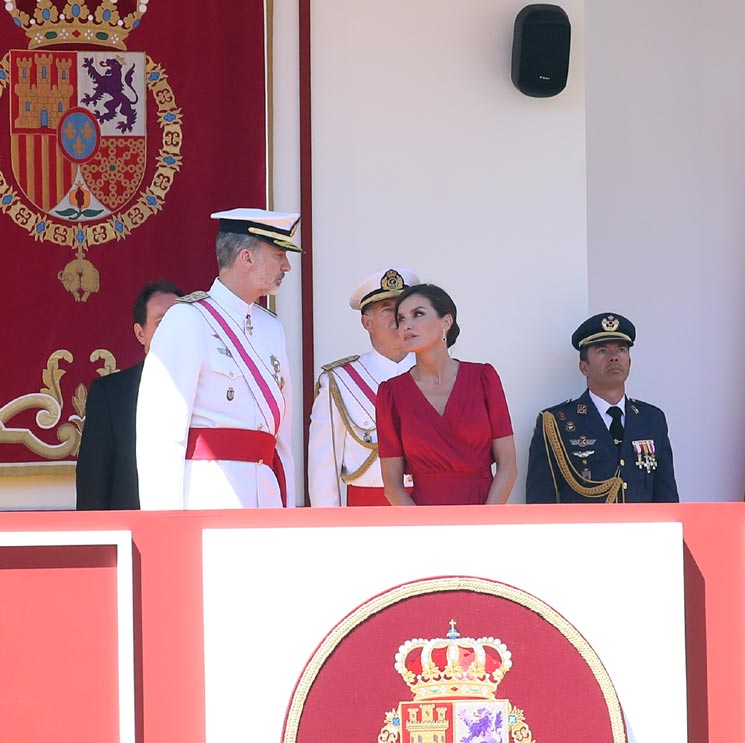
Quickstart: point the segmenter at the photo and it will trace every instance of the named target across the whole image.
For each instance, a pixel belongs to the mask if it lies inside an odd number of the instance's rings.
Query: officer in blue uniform
[[[588,389],[578,398],[552,407],[539,414],[530,448],[525,501],[532,503],[651,502],[675,502],[679,500],[674,474],[672,453],[665,416],[660,408],[625,396],[625,384],[630,368],[630,350],[636,338],[636,329],[629,320],[615,313],[604,313],[588,318],[572,335],[572,345],[580,352],[579,369],[587,380]]]

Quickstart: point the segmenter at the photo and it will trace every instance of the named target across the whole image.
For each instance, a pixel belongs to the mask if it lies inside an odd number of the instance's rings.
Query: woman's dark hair
[[[429,300],[439,317],[443,317],[449,314],[452,318],[452,324],[446,336],[447,347],[449,348],[457,341],[460,331],[457,321],[457,308],[451,297],[439,286],[425,283],[412,286],[407,288],[397,297],[394,309],[397,328],[399,324],[398,315],[400,304],[407,298],[414,295],[420,295]]]

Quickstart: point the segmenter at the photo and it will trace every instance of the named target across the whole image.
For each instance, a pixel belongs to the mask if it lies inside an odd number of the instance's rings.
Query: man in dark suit
[[[636,338],[635,326],[628,320],[618,314],[604,313],[588,318],[572,335],[572,344],[580,352],[579,369],[587,379],[588,389],[579,397],[543,411],[539,414],[530,448],[526,492],[527,503],[634,502],[679,501],[665,415],[658,407],[625,396],[625,385],[631,365],[630,350]]]
[[[76,471],[77,510],[119,510],[139,508],[138,482],[135,449],[135,413],[143,361],[125,370],[96,379],[91,385],[86,404],[86,417]],[[183,293],[172,282],[160,281],[148,284],[141,290],[133,307],[133,331],[147,355],[155,331],[165,313]]]

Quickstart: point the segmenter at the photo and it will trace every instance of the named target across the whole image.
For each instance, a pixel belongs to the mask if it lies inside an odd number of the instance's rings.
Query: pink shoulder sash
[[[379,384],[359,362],[354,361],[332,369],[340,383],[344,385],[371,417],[375,419],[375,404]]]
[[[225,344],[253,393],[272,435],[277,435],[285,410],[285,400],[274,376],[249,341],[231,319],[220,312],[211,300],[203,299],[193,304],[200,312],[210,326]]]

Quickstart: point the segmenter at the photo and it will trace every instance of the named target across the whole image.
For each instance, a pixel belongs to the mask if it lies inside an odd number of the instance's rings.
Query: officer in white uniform
[[[317,391],[311,414],[308,460],[309,493],[311,505],[326,507],[345,505],[387,505],[378,456],[374,401],[379,383],[409,370],[415,362],[414,354],[406,354],[395,324],[394,307],[396,297],[408,286],[420,283],[418,277],[410,270],[395,267],[378,271],[366,278],[352,293],[349,302],[352,309],[361,311],[361,324],[369,334],[372,350],[361,355],[344,358],[324,366],[316,387]]]
[[[210,215],[219,221],[217,252],[219,274],[208,292],[198,292],[183,298],[166,313],[155,335],[143,371],[137,407],[137,455],[141,508],[145,510],[210,509],[295,506],[295,480],[291,444],[292,397],[284,331],[280,322],[273,314],[256,303],[260,296],[276,294],[290,266],[287,251],[302,252],[291,240],[298,226],[299,215],[252,209],[236,209]]]

